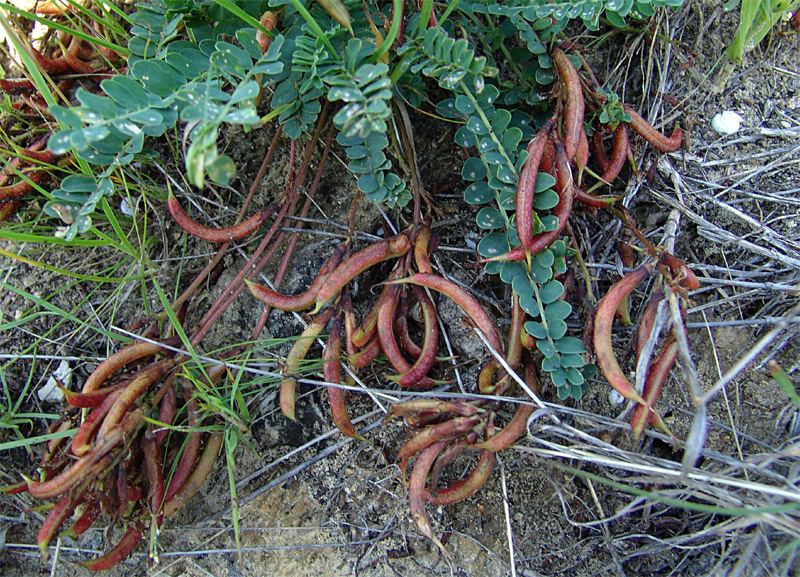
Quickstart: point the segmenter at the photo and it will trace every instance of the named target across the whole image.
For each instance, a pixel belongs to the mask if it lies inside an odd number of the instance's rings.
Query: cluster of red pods
[[[38,92],[37,86],[29,79],[14,80],[0,79],[0,93],[7,93],[12,99],[10,106],[17,112],[8,119],[9,125],[2,128],[17,143],[27,141],[27,145],[7,152],[12,159],[0,175],[0,222],[8,219],[16,212],[24,198],[35,191],[36,187],[42,183],[55,156],[51,151],[43,150],[51,133],[49,128],[57,123],[50,113],[44,98]],[[59,47],[54,48],[52,54],[46,55],[30,45],[26,48],[40,72],[53,78],[59,94],[66,93],[78,75],[95,75],[108,69],[108,58],[118,58],[116,54],[101,46],[94,46],[74,35],[60,31],[58,41]],[[69,7],[52,2],[40,2],[31,6],[38,14],[59,15]],[[40,124],[42,118],[46,118],[49,124]],[[97,33],[102,30],[90,30]],[[95,22],[94,26],[101,26]]]
[[[44,559],[51,541],[58,535],[75,537],[85,532],[102,516],[113,525],[124,520],[128,528],[116,545],[101,557],[81,563],[90,570],[108,569],[127,557],[146,533],[149,523],[160,528],[163,518],[178,512],[199,489],[212,470],[222,444],[222,434],[217,431],[205,432],[203,428],[212,422],[196,396],[196,384],[180,375],[178,369],[184,360],[170,350],[180,344],[180,339],[172,338],[161,342],[134,342],[103,361],[88,378],[80,393],[63,389],[70,408],[51,427],[51,433],[66,431],[78,426],[73,438],[58,438],[49,442],[41,459],[38,478],[25,480],[3,490],[10,493],[27,492],[37,499],[56,499],[38,533],[37,541]],[[216,383],[225,372],[221,366],[206,372],[207,384]],[[69,528],[60,533],[62,525],[69,522]],[[170,430],[162,425],[176,426]]]
[[[524,363],[527,384],[535,389],[537,381],[531,357],[523,360],[524,314],[515,299],[511,333],[505,343],[490,316],[477,300],[458,284],[433,272],[429,258],[431,243],[430,219],[409,230],[371,245],[343,259],[345,247],[336,250],[307,291],[295,296],[287,296],[253,283],[247,283],[251,293],[266,304],[280,310],[297,311],[313,308],[311,320],[286,357],[279,396],[281,409],[287,417],[295,419],[295,389],[301,364],[315,338],[329,327],[329,334],[322,354],[323,368],[333,419],[343,433],[351,437],[362,438],[348,417],[341,377],[341,363],[346,361],[354,370],[369,365],[383,353],[391,369],[388,379],[403,387],[430,388],[438,384],[430,374],[436,364],[440,338],[436,307],[428,291],[443,295],[456,303],[497,353],[503,355],[514,370]],[[425,503],[450,504],[466,499],[487,482],[495,463],[495,453],[509,446],[523,434],[532,409],[530,405],[520,404],[516,414],[504,429],[496,430],[494,424],[497,404],[488,400],[454,401],[428,399],[405,402],[392,406],[385,420],[401,415],[414,434],[398,451],[397,462],[404,476],[409,460],[417,454],[408,482],[409,501],[412,517],[419,530],[446,551],[434,534],[425,511]],[[367,268],[392,260],[394,265],[373,307],[359,324],[346,286]],[[480,450],[480,456],[472,471],[461,481],[443,488],[436,487],[445,467],[468,449]],[[481,393],[500,396],[508,392],[512,380],[495,361],[489,361],[481,372],[479,382]],[[423,323],[421,342],[417,343],[409,332],[408,314],[414,300],[420,306]]]
[[[53,428],[64,430],[79,425],[74,439],[51,441],[42,459],[40,479],[21,482],[7,491],[29,491],[34,498],[57,499],[38,535],[42,554],[77,509],[81,513],[65,534],[76,536],[90,527],[100,514],[127,521],[127,531],[105,556],[83,563],[90,569],[105,569],[125,558],[146,533],[148,524],[158,527],[164,518],[180,510],[208,478],[222,446],[222,433],[205,426],[195,384],[181,376],[180,368],[188,359],[164,345],[181,343],[169,341],[133,343],[100,364],[78,393],[66,393],[71,409]],[[309,323],[284,360],[279,394],[280,408],[287,417],[295,419],[295,391],[304,360],[317,336],[328,333],[321,361],[333,418],[344,435],[361,438],[348,415],[341,372],[342,362],[356,370],[368,366],[383,353],[392,371],[387,377],[400,386],[428,389],[437,385],[440,336],[434,294],[452,299],[510,369],[519,373],[530,389],[538,390],[534,339],[524,331],[525,315],[517,298],[512,296],[510,329],[504,339],[486,310],[461,286],[434,272],[429,258],[437,243],[429,218],[415,218],[409,229],[352,253],[349,242],[336,249],[307,291],[291,297],[245,280],[252,294],[269,306],[286,311],[310,311]],[[392,406],[386,418],[402,417],[413,435],[398,451],[397,462],[404,476],[410,460],[416,456],[407,481],[411,515],[419,531],[448,554],[431,527],[425,504],[447,505],[464,500],[486,484],[496,463],[496,454],[523,436],[534,405],[515,402],[515,413],[502,428],[494,426],[508,405],[496,401],[497,396],[511,396],[514,379],[494,357],[488,355],[476,385],[485,398],[466,400],[414,400]],[[575,199],[596,208],[609,206],[614,199],[600,198],[581,190],[581,175],[589,163],[589,146],[584,126],[587,94],[593,106],[601,106],[603,96],[591,90],[561,49],[556,49],[553,55],[558,74],[556,113],[531,141],[517,192],[517,226],[522,246],[499,258],[522,260],[549,246],[565,227]],[[598,364],[614,388],[637,405],[633,427],[638,435],[648,422],[663,426],[653,407],[677,352],[674,335],[668,335],[648,374],[646,387],[640,394],[627,380],[614,356],[610,329],[620,302],[657,269],[672,289],[697,288],[697,279],[679,259],[648,247],[653,264],[647,262],[615,284],[597,307],[593,328]],[[679,129],[668,139],[626,107],[630,122],[615,126],[612,157],[602,161],[602,138],[595,138],[595,158],[604,171],[598,180],[609,182],[618,176],[630,152],[628,125],[659,150],[675,150],[682,140]],[[249,236],[286,209],[273,204],[241,223],[223,230],[198,224],[187,215],[173,196],[167,205],[176,222],[195,237],[222,244]],[[535,235],[530,220],[537,172],[554,172],[560,201],[554,210],[559,229]],[[368,268],[392,264],[369,314],[357,317],[348,285]],[[469,449],[480,452],[470,473],[453,484],[439,486],[446,467]],[[654,296],[640,323],[638,352],[645,349],[660,296]],[[410,311],[416,302],[422,314],[421,338],[409,328]],[[210,385],[226,375],[224,368],[209,370],[204,377]],[[154,425],[150,417],[173,428]]]

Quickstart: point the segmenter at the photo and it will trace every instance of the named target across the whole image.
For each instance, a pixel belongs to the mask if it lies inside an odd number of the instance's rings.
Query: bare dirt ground
[[[433,525],[453,557],[450,561],[414,530],[401,477],[391,459],[407,436],[399,422],[369,431],[370,444],[347,440],[334,429],[321,392],[308,389],[299,406],[300,425],[289,423],[277,412],[274,389],[250,397],[250,447],[241,444],[236,456],[243,557],[237,560],[230,514],[230,492],[223,458],[192,505],[167,522],[158,537],[159,564],[149,564],[144,547],[110,575],[262,575],[367,576],[434,575],[491,576],[512,574],[593,576],[800,575],[798,516],[790,510],[762,510],[749,515],[709,514],[704,505],[733,509],[798,505],[797,412],[765,369],[769,357],[779,361],[796,383],[800,370],[800,325],[795,320],[709,403],[707,441],[694,475],[676,482],[684,452],[656,433],[635,447],[624,423],[615,419],[623,409],[610,403],[608,385],[599,378],[581,402],[560,403],[552,391],[543,391],[559,422],[541,418],[529,424],[529,437],[501,455],[502,463],[482,491],[467,501],[448,507],[428,507]],[[677,118],[688,132],[688,149],[660,158],[640,145],[634,152],[646,177],[631,176],[623,193],[632,212],[653,243],[671,243],[702,279],[688,318],[690,347],[700,385],[707,391],[800,301],[800,93],[799,36],[783,26],[745,58],[721,87],[718,73],[736,19],[713,0],[690,0],[678,12],[661,12],[656,22],[660,36],[618,34],[586,56],[599,78],[668,129]],[[106,548],[104,532],[97,528],[78,542],[63,538],[49,565],[39,562],[34,536],[43,514],[25,511],[26,498],[1,496],[0,533],[4,538],[0,569],[3,575],[81,575],[86,572],[69,561]],[[444,270],[487,294],[493,281],[477,275],[472,247],[479,237],[460,185],[436,198],[444,216],[440,257]],[[619,228],[614,219],[584,213],[572,220],[587,264],[603,290],[611,283]],[[430,189],[458,174],[448,134],[419,130],[417,147],[424,164],[422,173]],[[52,316],[42,315],[35,332],[50,339],[39,354],[103,358],[107,343],[84,332],[62,336]],[[59,276],[17,264],[4,266],[5,281],[40,295],[53,295],[51,302],[66,309],[83,288],[77,283],[59,291]],[[674,435],[685,441],[693,421],[691,394],[683,374],[675,368],[658,403]],[[207,350],[246,340],[261,310],[248,295],[237,300],[204,344]],[[333,161],[324,179],[315,218],[344,224],[354,186]],[[180,232],[162,215],[161,286],[176,282],[175,257],[183,256],[186,269],[200,269],[209,249],[200,242],[185,255],[169,248]],[[289,293],[307,285],[334,245],[324,237],[308,235],[285,287]],[[457,353],[467,359],[481,356],[456,311],[439,308]],[[19,359],[5,376],[16,387],[32,372],[38,388],[56,365]],[[741,132],[721,137],[709,127],[714,113],[733,109],[745,118]],[[271,133],[254,146],[244,140],[241,190],[256,171]],[[128,303],[119,306],[109,323],[123,327],[148,312],[134,289]],[[273,313],[263,334],[272,338],[290,337],[302,329],[289,314]],[[6,481],[33,467],[23,450],[4,453],[0,466]],[[59,251],[59,266],[100,267],[104,253]],[[266,202],[284,180],[286,154],[271,167],[257,201]],[[361,426],[381,421],[369,397],[353,394],[350,414],[367,416]],[[0,335],[0,348],[5,355],[22,349],[35,336],[12,330]],[[11,293],[0,295],[3,322],[34,305]],[[365,230],[379,215],[374,207],[363,205],[357,224]],[[657,490],[667,501],[646,501],[624,489]],[[91,372],[92,362],[74,363],[80,378]],[[218,285],[237,270],[232,256]],[[211,302],[215,286],[193,306]],[[620,351],[633,333],[619,332]],[[462,372],[468,388],[475,370]],[[502,327],[504,310],[492,309]]]

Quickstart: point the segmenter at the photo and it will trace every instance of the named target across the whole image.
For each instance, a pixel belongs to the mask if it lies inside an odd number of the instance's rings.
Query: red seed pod
[[[632,108],[628,105],[624,105],[624,112],[632,117],[629,124],[634,130],[656,149],[662,152],[673,152],[681,147],[683,136],[683,131],[677,126],[671,136],[667,137],[652,126]]]
[[[661,262],[668,266],[673,276],[681,285],[690,290],[696,290],[700,288],[700,283],[693,271],[682,261],[673,255],[664,252],[661,256]]]
[[[628,134],[626,124],[620,123],[615,130],[614,135],[614,145],[611,157],[601,177],[602,180],[609,183],[616,179],[625,164],[629,148]]]
[[[631,385],[618,363],[614,353],[611,340],[613,319],[617,308],[622,300],[629,294],[644,280],[649,277],[653,269],[653,264],[645,264],[628,274],[612,286],[608,292],[599,303],[595,317],[594,328],[594,346],[596,353],[597,363],[612,387],[623,397],[638,403],[645,403],[642,398]]]
[[[315,313],[319,311],[329,301],[349,282],[360,273],[381,262],[407,254],[411,248],[410,239],[404,234],[400,234],[369,246],[356,253],[347,259],[335,269],[317,293]]]
[[[203,225],[191,219],[174,196],[170,194],[167,203],[169,211],[179,226],[188,233],[201,239],[211,242],[222,243],[239,240],[254,233],[266,223],[278,209],[277,204],[273,204],[265,209],[258,212],[246,220],[232,226],[223,228],[216,228]]]
[[[563,139],[568,161],[573,161],[579,148],[583,127],[585,106],[580,79],[577,70],[564,52],[559,48],[555,48],[552,54],[553,60],[565,94],[563,120]]]
[[[277,23],[276,15],[271,11],[265,11],[260,20],[260,25],[269,32],[273,32]],[[265,33],[261,30],[258,30],[256,34],[256,39],[260,46],[263,54],[268,50],[271,39],[271,36]]]

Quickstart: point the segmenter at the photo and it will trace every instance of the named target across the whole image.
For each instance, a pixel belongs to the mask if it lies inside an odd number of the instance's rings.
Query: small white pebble
[[[123,197],[120,203],[120,208],[121,212],[127,216],[132,217],[135,212],[133,208],[130,204],[127,197]]]
[[[741,115],[733,111],[724,111],[715,115],[712,120],[711,123],[712,128],[719,134],[727,135],[732,134],[740,130],[744,119]]]
[[[618,392],[612,388],[608,395],[609,400],[612,405],[619,405],[625,402],[625,398]]]

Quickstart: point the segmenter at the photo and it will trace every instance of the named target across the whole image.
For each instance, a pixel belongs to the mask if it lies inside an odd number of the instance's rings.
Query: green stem
[[[334,59],[339,59],[338,55],[332,44],[330,42],[322,29],[311,14],[307,10],[300,0],[290,0],[291,4],[296,8],[298,12],[306,21],[318,37],[330,52]]]
[[[424,0],[421,8],[420,17],[418,24],[418,30],[417,34],[422,35],[427,27],[432,12],[433,4],[433,0]]]
[[[440,27],[447,19],[452,12],[456,9],[459,4],[460,0],[452,0],[449,4],[447,8],[439,20]]]
[[[388,34],[381,45],[370,58],[371,62],[377,62],[382,56],[388,52],[398,35],[403,20],[402,16],[403,12],[403,0],[393,0],[393,19]],[[298,0],[292,0],[293,3]]]

